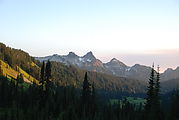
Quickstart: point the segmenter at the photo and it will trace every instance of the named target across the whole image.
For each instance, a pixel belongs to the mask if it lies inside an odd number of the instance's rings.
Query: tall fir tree
[[[20,73],[17,77],[15,87],[16,85],[16,91],[15,92],[19,91],[18,90],[19,85],[21,82],[22,84],[24,80],[23,79],[23,75],[21,74]]]
[[[44,84],[45,76],[45,63],[44,60],[41,68],[41,76],[40,74],[41,79],[41,83]]]
[[[154,63],[151,70],[151,74],[149,80],[149,84],[147,94],[146,102],[145,107],[145,111],[146,119],[148,118],[150,118],[148,119],[153,118],[153,109],[155,94],[155,90],[154,86],[155,88],[154,84],[155,86],[154,80],[155,82],[155,76]]]
[[[23,83],[24,82],[23,75],[24,74],[20,74],[17,76],[17,80],[15,80],[19,83]]]
[[[81,112],[81,113],[85,119],[88,115],[88,117],[92,115],[91,112],[91,106],[92,108],[91,103],[91,96],[92,94],[91,89],[91,85],[88,79],[88,75],[86,71],[83,83],[82,97],[81,101],[82,99]]]
[[[51,62],[49,61],[47,61],[45,71],[45,79],[47,83],[50,82],[51,74]]]
[[[157,120],[160,120],[161,119],[161,115],[160,102],[160,73],[159,69],[160,69],[158,65],[157,70],[157,74],[156,72],[157,76],[156,74],[155,88],[155,98],[154,105],[155,109],[154,107],[155,112],[155,116]]]
[[[45,71],[45,78],[46,84],[45,82],[46,95],[49,96],[55,93],[54,92],[55,87],[51,79],[52,78],[51,69],[51,62],[48,60],[46,64]]]
[[[82,96],[82,103],[84,104],[88,104],[90,100],[91,96],[91,85],[88,80],[88,76],[86,71],[83,83],[83,87]]]

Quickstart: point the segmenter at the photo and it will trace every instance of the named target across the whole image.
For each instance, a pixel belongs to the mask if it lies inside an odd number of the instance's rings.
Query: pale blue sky
[[[73,51],[78,54],[82,55],[89,51],[93,51],[96,56],[104,61],[108,61],[111,57],[115,57],[129,65],[139,62],[143,64],[149,65],[154,61],[160,63],[163,68],[179,66],[179,61],[175,60],[171,57],[171,54],[179,59],[176,51],[179,49],[179,0],[0,0],[0,41],[12,47],[20,48],[28,52],[33,56],[43,56],[56,53],[61,54],[68,54],[69,51]],[[163,60],[161,56],[165,56],[167,60]],[[142,55],[144,59],[139,59]],[[153,57],[153,53],[157,57]]]

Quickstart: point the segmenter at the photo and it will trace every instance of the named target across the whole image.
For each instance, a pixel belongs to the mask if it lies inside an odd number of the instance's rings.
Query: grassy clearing
[[[120,103],[121,105],[125,103],[126,102],[130,102],[128,103],[132,104],[136,106],[140,106],[140,105],[144,106],[146,101],[146,100],[142,98],[132,97],[125,97],[120,100],[121,99],[111,99],[110,102],[111,106],[112,105]]]

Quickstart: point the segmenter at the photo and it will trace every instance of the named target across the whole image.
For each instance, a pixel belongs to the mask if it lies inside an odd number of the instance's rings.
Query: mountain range
[[[122,77],[131,78],[143,81],[148,81],[148,77],[145,76],[150,76],[151,67],[143,65],[137,64],[136,64],[132,66],[128,66],[115,58],[111,59],[109,62],[105,63],[95,57],[92,52],[88,52],[87,54],[83,56],[79,56],[77,55],[73,52],[69,52],[69,54],[67,55],[61,55],[55,54],[50,56],[42,57],[35,57],[36,60],[43,61],[49,61],[47,60],[64,63],[66,65],[73,65],[85,70],[97,72]],[[179,78],[179,67],[174,70],[170,68],[169,68],[161,74],[161,81],[167,81],[167,80]]]
[[[25,72],[37,80],[39,80],[40,67],[42,66],[42,61],[50,60],[52,64],[52,80],[62,86],[74,86],[77,88],[81,88],[83,83],[85,72],[89,71],[88,72],[88,76],[91,83],[95,83],[96,88],[102,90],[113,91],[117,91],[133,93],[142,93],[146,92],[148,79],[150,75],[151,69],[150,67],[138,64],[130,67],[126,65],[118,60],[114,58],[107,63],[103,63],[98,59],[94,56],[92,52],[90,52],[83,56],[79,56],[72,52],[67,55],[58,55],[56,54],[51,56],[43,57],[31,57],[28,53],[23,51],[23,50],[11,48],[0,42],[0,59],[8,66],[6,73],[10,73],[11,69],[16,70],[18,65],[23,71],[23,75]],[[179,87],[179,68],[174,70],[168,69],[163,73],[161,75],[161,91],[167,92]]]

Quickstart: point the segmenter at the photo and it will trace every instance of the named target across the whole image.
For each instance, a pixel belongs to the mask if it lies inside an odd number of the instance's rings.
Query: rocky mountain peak
[[[169,68],[165,71],[168,72],[166,71],[170,72],[174,70],[171,68]]]
[[[85,55],[84,54],[83,58],[91,60],[95,60],[96,59],[92,52],[91,51],[89,52]]]
[[[73,52],[68,52],[70,53],[66,56],[71,57],[79,57]]]
[[[60,56],[58,54],[54,54],[51,56]]]
[[[113,60],[112,58],[110,62],[118,62],[120,61],[115,58],[113,58]]]
[[[128,67],[125,65],[125,64],[115,58],[114,58],[110,60],[111,61],[107,63],[107,65],[118,66]]]

